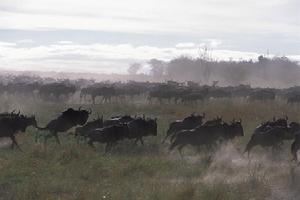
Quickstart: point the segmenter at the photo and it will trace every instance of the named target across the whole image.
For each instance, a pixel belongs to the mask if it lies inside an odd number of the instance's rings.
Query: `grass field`
[[[270,119],[274,116],[281,117],[288,114],[290,121],[300,121],[300,106],[294,105],[288,105],[284,102],[249,103],[238,100],[218,100],[196,105],[129,104],[82,105],[93,109],[93,113],[90,119],[96,118],[98,114],[107,118],[113,115],[126,114],[139,115],[144,114],[149,117],[158,117],[159,136],[146,138],[144,146],[139,145],[135,146],[132,141],[121,142],[110,154],[103,154],[104,147],[100,145],[93,149],[84,144],[77,144],[72,135],[68,134],[61,134],[62,146],[57,145],[54,140],[50,140],[47,146],[34,140],[37,131],[30,127],[26,134],[21,134],[16,137],[24,151],[12,150],[4,145],[0,150],[0,199],[100,199],[169,199],[174,200],[188,199],[228,200],[253,199],[300,199],[300,168],[294,163],[290,162],[291,156],[289,152],[290,142],[285,143],[283,152],[273,156],[270,151],[255,147],[250,159],[239,154],[244,148],[253,130],[261,122]],[[207,120],[221,114],[225,121],[241,118],[245,133],[245,137],[236,139],[230,144],[221,146],[210,159],[211,152],[202,149],[196,149],[191,147],[184,149],[184,155],[182,159],[177,151],[168,152],[168,144],[160,144],[163,138],[170,122],[188,115],[194,112],[201,113],[205,112]],[[19,109],[26,114],[35,114],[39,125],[43,126],[60,112],[70,106],[78,109],[79,104],[47,103],[20,98],[0,98],[1,111]]]

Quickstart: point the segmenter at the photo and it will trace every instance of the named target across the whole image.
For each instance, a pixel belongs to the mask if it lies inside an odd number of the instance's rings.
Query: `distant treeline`
[[[148,62],[151,68],[150,73],[154,80],[164,80],[185,81],[189,80],[203,84],[213,84],[214,81],[221,85],[230,85],[249,84],[253,86],[270,87],[287,87],[296,85],[299,83],[300,73],[300,65],[296,62],[290,60],[286,57],[278,57],[268,58],[263,56],[259,56],[257,61],[216,61],[207,59],[183,57],[176,58],[168,62],[164,62],[156,59],[153,59]]]

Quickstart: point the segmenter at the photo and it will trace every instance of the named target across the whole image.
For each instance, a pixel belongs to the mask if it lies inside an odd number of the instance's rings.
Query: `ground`
[[[82,105],[86,108],[90,107],[94,110],[90,120],[104,114],[104,119],[114,115],[124,114],[143,115],[158,118],[159,136],[146,138],[144,146],[134,145],[132,140],[121,142],[110,154],[104,154],[104,147],[100,145],[93,149],[83,143],[78,144],[71,133],[61,134],[62,146],[57,145],[53,138],[46,147],[41,142],[35,142],[35,137],[38,131],[30,127],[25,134],[19,134],[17,138],[23,151],[13,150],[7,147],[9,143],[2,139],[2,147],[0,151],[0,199],[135,199],[172,199],[206,199],[210,200],[271,199],[300,199],[300,167],[290,161],[292,157],[289,152],[291,141],[285,144],[282,151],[275,155],[268,151],[261,148],[255,148],[250,158],[241,154],[255,127],[261,122],[270,119],[274,116],[281,117],[285,115],[289,115],[289,121],[300,121],[300,107],[296,105],[288,105],[284,102],[278,101],[261,103],[257,102],[251,103],[238,99],[230,100],[213,100],[195,105],[156,104],[136,103],[116,103],[101,105]],[[236,139],[231,143],[222,146],[214,153],[208,152],[204,149],[186,148],[182,159],[177,151],[168,152],[168,143],[164,144],[161,143],[170,122],[188,115],[194,112],[201,114],[205,111],[207,120],[219,115],[226,121],[242,118],[245,136]],[[0,98],[1,111],[18,109],[27,114],[35,114],[39,125],[43,126],[60,112],[70,106],[78,109],[80,105],[73,102],[67,104],[59,103],[48,103],[21,98]]]

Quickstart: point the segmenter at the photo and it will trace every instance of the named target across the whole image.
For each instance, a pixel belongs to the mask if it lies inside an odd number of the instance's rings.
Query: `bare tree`
[[[151,67],[150,72],[153,77],[158,78],[162,78],[164,74],[165,70],[166,63],[163,61],[156,59],[151,59],[148,63],[150,66]]]
[[[138,72],[142,67],[140,63],[134,63],[132,64],[131,64],[127,70],[127,72],[131,75],[136,75]]]

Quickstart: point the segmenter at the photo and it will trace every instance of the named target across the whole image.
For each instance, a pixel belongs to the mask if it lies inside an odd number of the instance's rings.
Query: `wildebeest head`
[[[92,112],[92,111],[90,108],[89,111],[85,110],[81,110],[81,108],[79,108],[78,112],[77,110],[78,114],[78,125],[84,125],[87,121],[89,116]]]
[[[239,121],[235,121],[235,119],[229,126],[229,131],[228,129],[230,137],[233,138],[237,136],[244,136],[244,131],[242,125],[242,120],[240,119]]]

